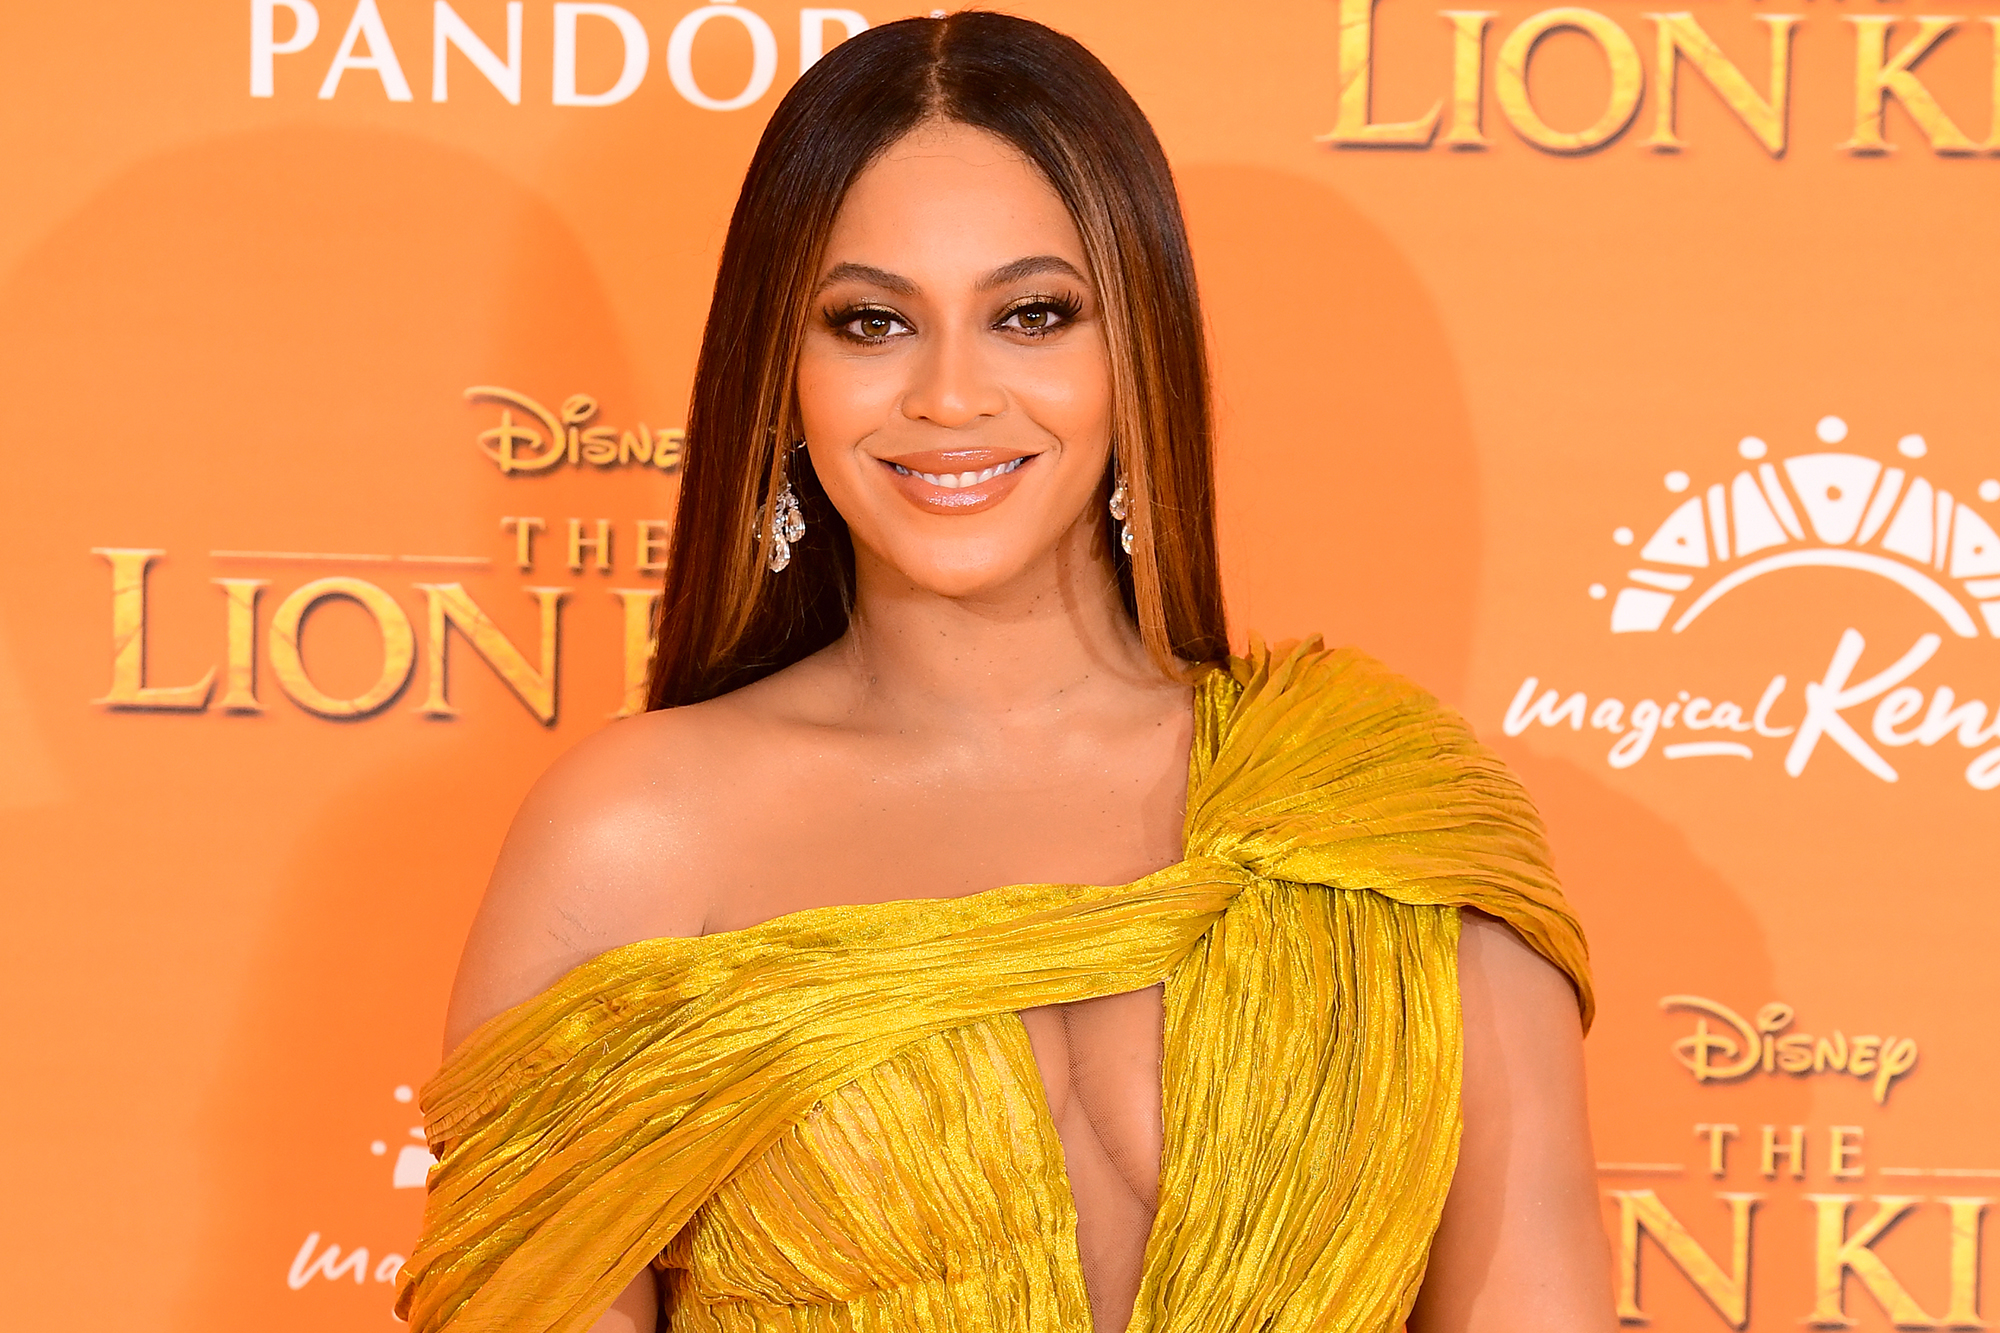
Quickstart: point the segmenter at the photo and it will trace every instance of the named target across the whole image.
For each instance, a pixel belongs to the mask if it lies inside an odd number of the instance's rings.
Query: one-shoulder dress
[[[672,1333],[1091,1333],[1072,1196],[1020,1010],[1164,985],[1163,1150],[1157,1208],[1129,1333],[1394,1333],[1413,1304],[1456,1163],[1460,1130],[1461,1032],[1456,962],[1461,907],[1496,916],[1571,978],[1587,1024],[1591,1005],[1584,940],[1553,879],[1539,819],[1518,785],[1453,712],[1364,656],[1307,645],[1233,659],[1198,682],[1182,861],[1128,885],[1008,885],[963,897],[809,909],[726,934],[644,941],[610,950],[470,1035],[422,1093],[433,1168],[421,1239],[401,1276],[397,1310],[421,1333],[583,1333],[648,1265],[658,1266]]]

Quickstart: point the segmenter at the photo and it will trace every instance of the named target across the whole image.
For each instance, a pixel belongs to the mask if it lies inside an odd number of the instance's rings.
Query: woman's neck
[[[947,597],[918,586],[887,564],[857,550],[855,607],[847,634],[825,655],[853,690],[849,703],[856,713],[888,709],[907,722],[944,725],[1008,715],[1017,721],[1068,712],[1107,692],[1172,688],[1151,660],[1124,606],[1101,528],[1079,522],[1047,557],[1004,585],[967,597]]]

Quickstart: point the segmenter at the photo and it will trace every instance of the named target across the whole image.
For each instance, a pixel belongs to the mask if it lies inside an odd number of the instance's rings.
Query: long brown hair
[[[1228,653],[1213,518],[1212,427],[1206,354],[1193,266],[1170,169],[1147,119],[1116,78],[1078,42],[1030,20],[964,11],[945,18],[895,21],[849,39],[812,67],[782,99],[753,156],[727,234],[697,366],[687,425],[685,461],[649,691],[650,709],[710,699],[794,663],[837,639],[847,626],[854,590],[852,542],[796,440],[795,366],[829,232],[850,185],[880,153],[928,119],[960,122],[1008,141],[1038,167],[1070,210],[1098,287],[1112,370],[1114,459],[1130,489],[1134,556],[1112,547],[1122,597],[1156,663],[1219,661]],[[787,569],[771,574],[756,532],[768,529],[768,505],[788,474],[808,525]]]

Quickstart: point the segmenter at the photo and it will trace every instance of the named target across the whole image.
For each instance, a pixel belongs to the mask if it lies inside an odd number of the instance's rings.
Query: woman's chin
[[[940,551],[934,544],[912,558],[884,561],[917,591],[952,600],[972,600],[1005,597],[1010,589],[1022,587],[1033,567],[1053,555],[1053,543],[1044,551],[1028,552],[1007,548],[995,549],[995,544],[984,542],[965,542],[962,549]]]

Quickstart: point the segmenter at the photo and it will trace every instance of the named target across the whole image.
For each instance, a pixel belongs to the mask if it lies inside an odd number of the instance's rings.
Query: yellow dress
[[[397,1309],[422,1333],[582,1333],[649,1263],[662,1267],[670,1329],[759,1333],[1090,1333],[1064,1159],[1018,1010],[1166,984],[1160,1196],[1130,1333],[1241,1330],[1389,1333],[1413,1303],[1457,1158],[1461,1053],[1455,953],[1461,906],[1498,916],[1571,977],[1589,1017],[1585,944],[1552,879],[1539,822],[1522,791],[1453,713],[1363,656],[1313,644],[1279,656],[1257,649],[1199,683],[1183,861],[1127,886],[1021,885],[950,899],[810,909],[729,934],[645,941],[611,950],[472,1034],[423,1092],[434,1168],[421,1240],[402,1275]]]

